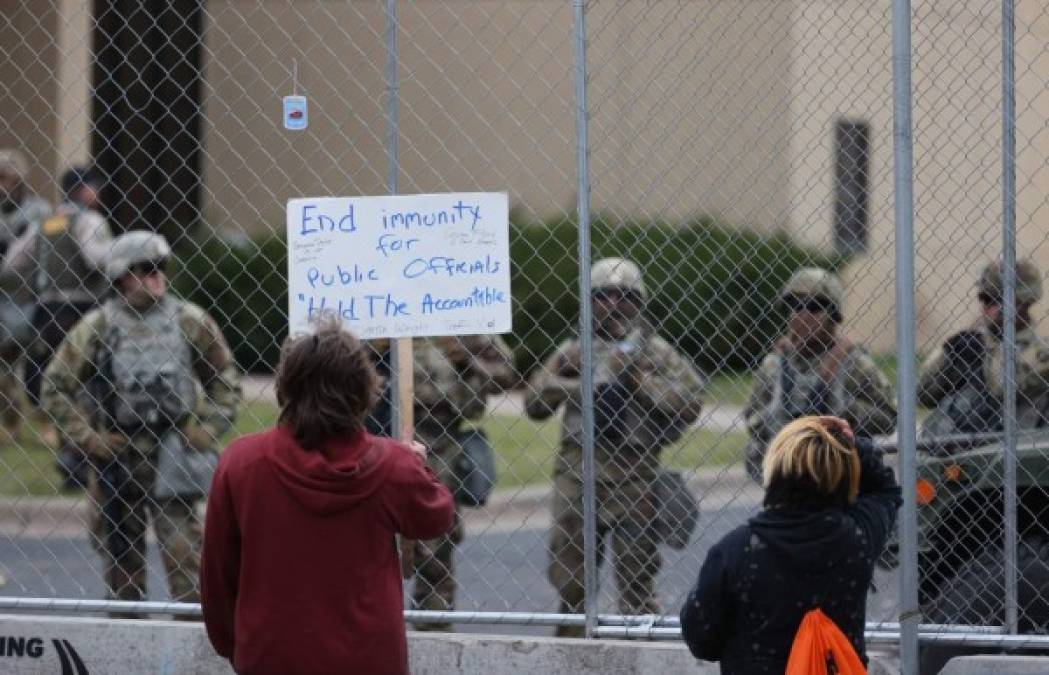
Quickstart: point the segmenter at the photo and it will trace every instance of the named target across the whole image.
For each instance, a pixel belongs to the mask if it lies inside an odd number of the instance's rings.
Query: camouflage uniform
[[[485,413],[487,396],[512,386],[516,377],[507,345],[499,336],[477,335],[471,336],[417,339],[413,340],[414,378],[414,417],[416,438],[429,448],[428,463],[437,476],[455,494],[458,485],[453,462],[461,450],[458,437],[466,420],[476,420]],[[416,610],[453,611],[456,586],[454,571],[454,551],[464,538],[463,525],[457,508],[453,529],[438,539],[414,542],[415,581],[412,594],[412,605]],[[372,347],[380,358],[379,372],[388,373],[388,344],[374,340]],[[452,625],[443,623],[415,624],[415,630],[448,631]],[[370,431],[389,433],[388,421],[369,420]]]
[[[36,307],[33,318],[34,340],[28,351],[25,375],[26,390],[31,402],[38,405],[41,377],[53,353],[70,328],[101,300],[108,288],[103,270],[113,244],[110,226],[99,212],[64,201],[40,226],[30,230],[12,245],[5,263],[5,274],[11,278],[18,278],[33,291]]]
[[[16,429],[20,420],[19,403],[21,387],[17,374],[19,361],[27,344],[33,304],[35,300],[32,288],[17,277],[5,275],[0,283],[0,420],[8,430]],[[52,208],[48,202],[32,194],[25,194],[17,204],[10,204],[0,210],[0,257],[6,258],[7,253],[16,240],[27,232],[35,231],[51,212]],[[18,151],[0,151],[0,171],[11,174],[24,182],[28,168],[25,158]]]
[[[603,415],[595,424],[595,466],[599,568],[603,558],[605,541],[611,539],[615,575],[619,592],[619,609],[622,614],[659,613],[653,585],[662,563],[652,525],[658,508],[653,498],[652,485],[660,469],[660,452],[699,417],[704,382],[692,364],[663,339],[645,327],[635,327],[623,340],[613,341],[596,336],[592,342],[596,409],[602,406],[599,391],[628,391],[613,415]],[[548,419],[564,403],[559,454],[555,462],[548,577],[560,595],[560,612],[582,613],[584,599],[582,429],[581,354],[578,338],[565,341],[530,380],[525,412],[534,419]],[[628,260],[608,259],[596,263],[592,278],[595,290],[632,283],[643,298],[640,273]],[[629,270],[624,279],[606,278],[607,265]],[[577,627],[558,627],[557,635],[576,636],[583,632]],[[616,429],[604,430],[603,423]]]
[[[91,535],[106,563],[106,581],[110,597],[122,600],[143,600],[146,590],[146,528],[152,518],[173,601],[199,602],[197,584],[201,538],[200,513],[205,487],[185,484],[183,477],[164,472],[168,456],[212,457],[218,438],[230,430],[241,396],[239,375],[223,335],[214,320],[198,306],[165,295],[154,307],[139,313],[119,295],[85,316],[64,339],[44,375],[42,402],[64,434],[80,447],[93,448],[93,473],[88,490],[100,517],[91,525]],[[160,435],[148,427],[132,433],[125,443],[98,454],[111,430],[100,411],[105,405],[92,388],[103,367],[100,363],[114,347],[102,343],[114,323],[144,326],[161,312],[176,324],[193,372],[187,374],[192,385],[190,414],[173,429]],[[119,468],[119,478],[108,472]]]
[[[757,372],[744,414],[749,439],[746,451],[747,470],[753,479],[760,481],[761,465],[767,445],[780,429],[794,419],[807,415],[832,415],[846,419],[858,435],[870,436],[890,433],[895,429],[896,413],[891,386],[864,349],[837,336],[835,343],[821,353],[804,355],[784,340],[764,358]],[[799,271],[786,285],[781,296],[793,295],[823,297],[832,304],[835,321],[840,322],[841,288],[835,277],[822,270],[810,268]]]
[[[921,405],[936,409],[923,424],[923,434],[935,435],[1000,431],[1002,427],[1001,410],[1004,387],[1004,351],[1001,337],[983,320],[971,328],[955,334],[932,352],[922,366],[917,386],[918,401]],[[1018,327],[1016,331],[1016,410],[1018,427],[1029,429],[1049,425],[1049,342],[1038,336],[1032,327]],[[1033,305],[1043,295],[1040,273],[1029,261],[1021,261],[1017,267],[1016,301],[1018,305]],[[999,264],[991,264],[984,268],[977,286],[980,293],[997,302],[1001,301],[1001,277]]]

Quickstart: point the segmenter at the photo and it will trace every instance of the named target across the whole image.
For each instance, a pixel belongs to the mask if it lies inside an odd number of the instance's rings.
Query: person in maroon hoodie
[[[355,337],[332,324],[311,335],[288,340],[283,349],[277,375],[278,427],[234,440],[223,454],[214,477],[207,509],[200,579],[204,619],[211,644],[241,674],[408,673],[401,576],[394,534],[417,540],[437,538],[452,527],[454,510],[452,495],[425,464],[425,448],[369,435],[363,428],[364,417],[378,396],[378,381],[367,351]]]

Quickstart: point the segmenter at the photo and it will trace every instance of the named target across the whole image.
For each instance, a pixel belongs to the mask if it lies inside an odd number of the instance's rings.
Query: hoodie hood
[[[329,515],[350,510],[369,497],[381,486],[391,464],[388,443],[361,431],[349,437],[332,442],[314,450],[303,449],[286,428],[279,427],[266,456],[279,480],[304,508],[321,515]]]
[[[851,530],[856,526],[847,518],[844,510],[832,509],[809,511],[790,509],[766,509],[749,520],[750,529],[781,559],[793,567],[803,571],[826,570],[836,567],[843,558],[853,553],[855,537]]]

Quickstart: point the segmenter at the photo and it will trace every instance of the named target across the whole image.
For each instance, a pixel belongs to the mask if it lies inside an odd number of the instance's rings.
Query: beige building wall
[[[593,3],[588,14],[588,57],[590,68],[592,207],[620,214],[687,217],[700,212],[717,215],[732,223],[765,228],[785,226],[783,203],[788,199],[787,158],[781,149],[790,120],[783,114],[790,49],[789,4],[774,0],[739,3]],[[384,59],[382,3],[299,2],[290,10],[282,3],[264,3],[245,20],[246,2],[210,2],[206,74],[207,217],[217,224],[253,228],[279,224],[285,198],[309,194],[373,194],[385,191]],[[489,2],[399,3],[400,191],[509,190],[512,204],[537,217],[574,212],[576,198],[574,92],[571,6],[559,0]],[[280,129],[280,96],[291,92],[289,46],[293,42],[307,52],[299,64],[299,89],[310,97],[310,130],[305,134]],[[254,209],[263,211],[260,223],[242,222]]]
[[[847,292],[845,316],[846,330],[855,338],[882,349],[893,343],[893,325],[886,317],[886,293],[891,299],[892,271],[879,268],[877,262],[893,251],[892,231],[883,225],[893,220],[890,4],[855,0],[820,0],[794,3],[791,20],[793,50],[790,56],[789,128],[787,138],[789,163],[790,199],[785,203],[792,236],[809,244],[832,251],[835,190],[835,125],[841,119],[864,121],[870,125],[870,182],[869,211],[870,225],[866,255],[861,257],[845,273]]]
[[[206,218],[213,224],[255,230],[282,227],[285,200],[297,196],[383,194],[386,190],[384,16],[379,2],[246,3],[210,1],[206,30],[205,145]],[[522,3],[495,1],[398,4],[400,192],[508,190],[513,204],[547,215],[574,207],[574,121],[571,110],[571,7],[557,0]],[[281,126],[281,96],[292,93],[292,43],[304,52],[298,63],[299,93],[309,96],[309,131],[287,132]],[[248,3],[255,9],[246,17]]]
[[[789,98],[789,66],[793,44],[790,3],[773,0],[739,2],[710,1],[681,3],[593,2],[587,16],[592,191],[592,207],[624,216],[687,218],[703,213],[737,226],[769,230],[788,226],[789,158],[784,146],[791,122],[785,108]]]
[[[921,0],[914,3],[913,44],[915,215],[918,348],[927,352],[951,332],[976,320],[975,282],[981,266],[1000,255],[1002,236],[1001,142],[1001,63],[1000,6],[978,0]],[[895,341],[895,258],[890,37],[887,7],[883,25],[853,26],[851,35],[863,36],[853,54],[853,72],[868,72],[870,89],[823,86],[809,77],[807,87],[796,87],[795,120],[806,120],[805,109],[870,119],[873,133],[870,253],[855,260],[845,272],[850,312],[847,321],[850,332],[879,351],[892,351]],[[1043,123],[1049,114],[1049,15],[1038,0],[1021,0],[1017,4],[1017,149],[1017,249],[1020,256],[1030,256],[1049,273],[1049,133]],[[805,205],[795,222],[831,223],[832,166],[823,165],[813,174],[802,150],[795,150],[793,178]],[[838,16],[857,16],[866,2],[859,1],[808,3],[804,11],[825,15],[832,4]],[[826,73],[811,56],[793,59],[800,83],[808,72]],[[806,146],[804,130],[791,138],[794,148]],[[825,187],[807,191],[813,184]]]
[[[813,245],[831,247],[835,121],[841,118],[867,119],[872,131],[869,251],[846,269],[849,333],[880,351],[891,350],[895,335],[890,6],[865,0],[697,0],[690,2],[593,2],[587,16],[593,209],[623,216],[686,217],[709,213],[738,226],[784,231]],[[308,194],[378,194],[386,190],[384,21],[381,2],[210,0],[205,24],[204,215],[213,226],[251,232],[281,230],[285,200]],[[515,207],[540,217],[572,213],[576,198],[571,5],[560,0],[399,2],[400,191],[507,190]],[[998,253],[1001,228],[999,7],[981,0],[914,0],[915,172],[919,346],[928,347],[973,317],[972,283],[981,264]],[[63,0],[43,11],[28,11],[24,3],[0,0],[4,44],[18,45],[7,53],[4,125],[0,125],[0,144],[21,146],[36,159],[31,183],[45,194],[64,165],[87,158],[89,142],[90,20],[88,0]],[[1018,237],[1020,250],[1049,268],[1049,12],[1039,0],[1018,0]],[[292,92],[292,55],[298,56],[298,91],[310,99],[310,131],[289,133],[280,126],[281,97]]]
[[[32,164],[28,184],[38,194],[52,200],[58,198],[55,180],[70,164],[84,162],[89,158],[91,47],[90,43],[91,3],[87,0],[55,0],[51,2],[28,3],[21,0],[0,0],[0,43],[4,65],[0,101],[3,112],[0,122],[0,147],[20,149]]]
[[[22,0],[0,0],[0,44],[4,45],[3,52],[4,65],[3,87],[0,91],[3,112],[0,127],[0,147],[18,149],[25,153],[31,164],[29,184],[33,190],[50,198],[51,176],[55,162],[54,134],[55,128],[54,102],[56,97],[56,85],[54,74],[57,56],[56,33],[58,13],[52,10],[40,12],[29,10]]]

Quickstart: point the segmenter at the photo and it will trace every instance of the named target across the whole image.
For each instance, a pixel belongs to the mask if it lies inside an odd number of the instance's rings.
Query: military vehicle
[[[917,457],[919,593],[923,623],[998,626],[1004,625],[1005,568],[1003,548],[1004,526],[1004,445],[1001,433],[919,438]],[[1017,587],[1019,632],[1025,634],[1049,634],[1049,428],[1017,433]],[[936,673],[949,656],[965,653],[987,653],[993,649],[948,647],[929,644],[922,647],[922,673]],[[892,543],[882,560],[883,566],[896,567],[897,542]],[[889,452],[896,450],[892,443],[877,444]]]

